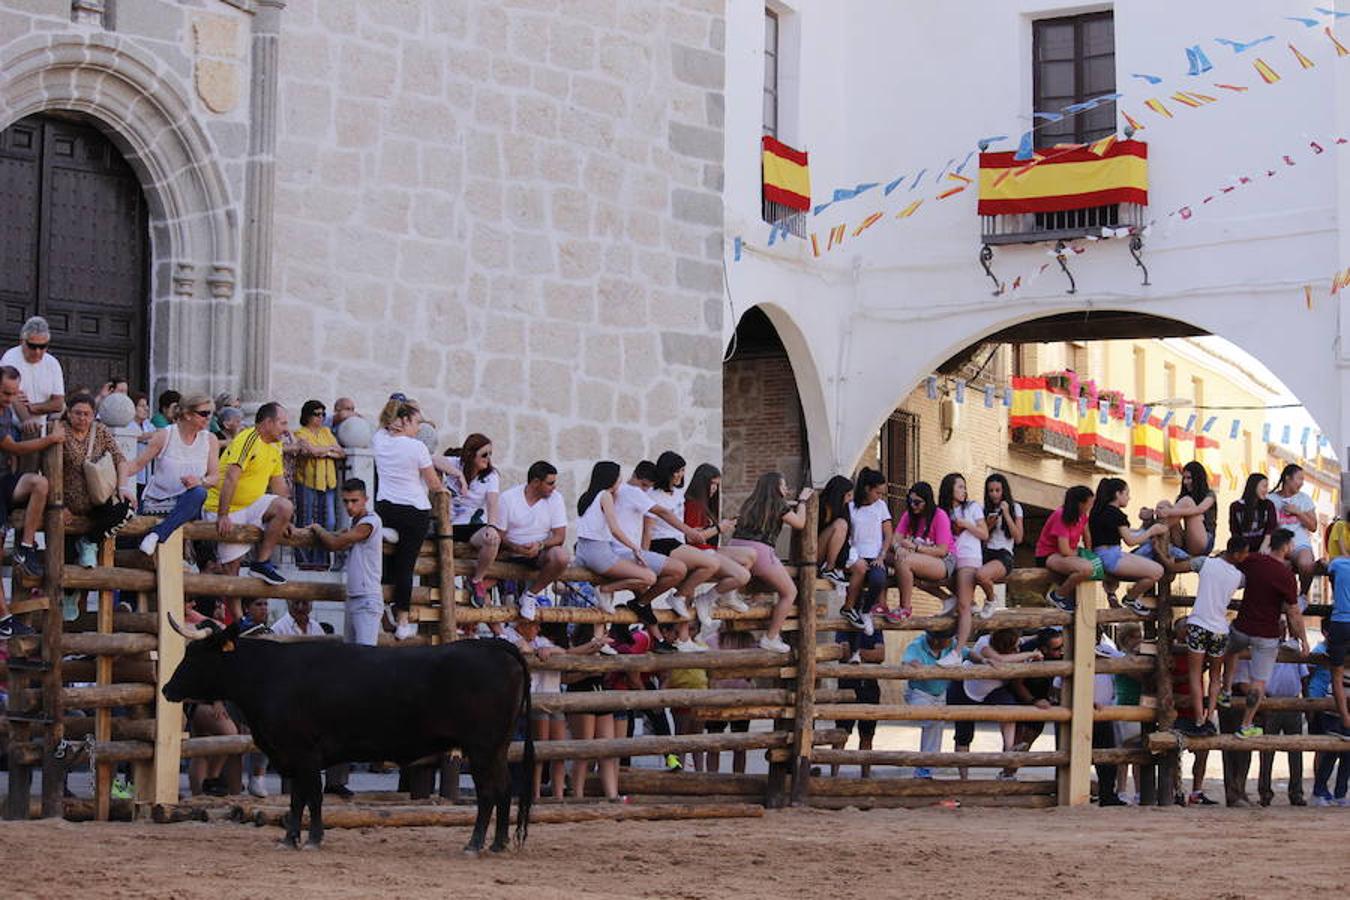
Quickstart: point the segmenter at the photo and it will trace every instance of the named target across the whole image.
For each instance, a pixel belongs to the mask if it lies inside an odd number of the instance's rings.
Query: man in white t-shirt
[[[287,599],[288,612],[270,627],[275,635],[289,636],[322,636],[327,633],[316,619],[311,618],[312,602],[308,599]]]
[[[502,534],[501,551],[504,561],[523,565],[535,570],[536,574],[519,600],[520,615],[526,619],[534,619],[539,594],[562,574],[571,560],[570,554],[563,546],[566,536],[567,516],[563,498],[556,492],[557,472],[556,467],[545,461],[537,461],[531,465],[527,473],[527,483],[504,491],[498,501],[496,518],[489,523]]]
[[[61,413],[64,409],[65,388],[62,368],[59,362],[50,352],[50,328],[44,317],[34,316],[26,321],[20,331],[20,344],[7,350],[0,358],[0,365],[9,365],[19,370],[21,377],[22,391],[15,405],[23,425],[24,434],[31,436],[43,433],[48,415]]]

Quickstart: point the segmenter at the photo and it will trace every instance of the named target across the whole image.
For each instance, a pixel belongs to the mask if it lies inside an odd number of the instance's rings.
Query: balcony
[[[1109,232],[1122,228],[1141,230],[1146,223],[1146,207],[1132,203],[1119,203],[1080,209],[981,216],[981,242],[986,245],[1001,245],[1059,241],[1103,236],[1104,230]]]

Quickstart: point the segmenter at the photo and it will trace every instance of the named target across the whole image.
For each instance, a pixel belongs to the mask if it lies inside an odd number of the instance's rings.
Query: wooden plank
[[[803,561],[796,582],[798,592],[797,605],[798,630],[796,636],[797,678],[794,717],[791,803],[798,806],[807,802],[810,792],[812,755],[813,749],[817,672],[816,647],[818,642],[816,597],[817,573],[812,564],[817,558],[819,494],[813,493],[805,505],[806,527],[801,530],[799,559]]]
[[[819,764],[944,767],[1066,766],[1069,762],[1069,753],[1065,751],[985,752],[949,752],[927,753],[908,751],[818,749],[813,757]]]
[[[1071,806],[1080,806],[1090,803],[1091,754],[1092,750],[1094,676],[1096,660],[1095,646],[1097,609],[1093,603],[1081,602],[1076,606],[1072,636],[1072,652],[1073,672],[1070,677],[1069,690],[1071,718],[1068,739],[1069,764],[1065,788],[1067,795],[1060,798],[1061,803]]]
[[[1176,717],[1172,680],[1174,627],[1174,613],[1172,605],[1170,581],[1165,581],[1158,586],[1159,599],[1155,607],[1155,660],[1154,691],[1158,711],[1156,731],[1166,731],[1174,725]],[[1175,796],[1171,786],[1179,781],[1180,753],[1165,754],[1158,760],[1155,795],[1155,800],[1158,806],[1173,805]]]
[[[137,782],[138,799],[156,804],[169,805],[177,803],[179,794],[179,772],[182,743],[182,704],[166,700],[162,690],[184,657],[186,640],[174,630],[169,621],[170,613],[181,623],[184,615],[183,529],[178,529],[159,544],[155,571],[156,603],[159,626],[158,639],[159,680],[155,692],[155,753],[152,777],[148,783]]]
[[[450,493],[442,490],[431,497],[436,531],[438,574],[441,602],[438,630],[441,643],[453,642],[458,636],[456,625],[455,546],[453,536]]]
[[[1249,738],[1241,738],[1234,734],[1224,734],[1201,737],[1182,736],[1179,732],[1169,731],[1147,735],[1147,749],[1154,754],[1176,753],[1182,750],[1199,751],[1208,750],[1264,752],[1290,751],[1299,752],[1350,752],[1350,741],[1334,735],[1265,735]]]
[[[923,706],[848,703],[844,704],[817,704],[815,715],[820,720],[924,721],[1025,722],[1065,722],[1071,720],[1071,710],[1061,707],[1039,708],[1032,705],[1019,705]]]
[[[47,666],[42,678],[42,712],[50,720],[44,730],[43,776],[41,809],[43,818],[59,818],[63,812],[62,804],[65,785],[65,767],[56,752],[64,740],[61,667],[63,620],[59,599],[62,595],[65,542],[62,444],[56,443],[43,452],[42,467],[48,482],[48,496],[43,522],[46,543],[44,561],[43,593],[49,600],[49,608],[42,615],[42,657]]]

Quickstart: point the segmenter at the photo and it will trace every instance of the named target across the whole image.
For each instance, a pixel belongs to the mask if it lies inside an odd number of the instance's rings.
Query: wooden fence
[[[976,631],[1062,627],[1066,638],[1065,660],[975,668],[846,663],[829,634],[847,627],[829,608],[833,589],[815,578],[816,535],[807,531],[792,544],[799,603],[785,630],[794,648],[789,656],[756,649],[617,656],[559,655],[532,665],[577,675],[701,668],[714,677],[758,678],[755,689],[613,691],[535,696],[539,709],[573,713],[688,708],[706,720],[750,719],[771,722],[769,730],[537,742],[537,759],[600,759],[708,751],[765,751],[768,774],[675,773],[629,768],[620,773],[620,791],[670,802],[690,815],[727,815],[793,803],[827,807],[916,805],[952,798],[965,802],[1024,806],[1087,804],[1093,763],[1139,764],[1143,803],[1170,804],[1180,749],[1343,749],[1336,737],[1274,736],[1238,743],[1235,737],[1181,738],[1171,729],[1176,713],[1171,694],[1174,608],[1187,602],[1163,588],[1149,617],[1083,602],[1073,614],[1049,608],[1015,608],[975,622]],[[10,782],[6,818],[66,815],[103,820],[137,810],[174,822],[198,805],[179,797],[181,760],[253,750],[250,736],[185,737],[181,707],[164,699],[160,689],[184,654],[184,640],[169,626],[169,613],[182,620],[185,599],[197,595],[342,600],[341,584],[296,579],[277,587],[249,578],[183,572],[183,540],[253,543],[262,536],[257,528],[239,527],[222,537],[213,523],[193,522],[161,544],[155,562],[104,540],[95,569],[64,564],[65,536],[83,532],[84,522],[62,523],[59,446],[44,459],[52,484],[45,522],[47,574],[40,585],[14,575],[13,608],[41,632],[10,641],[7,674],[11,693],[7,723]],[[979,753],[847,750],[835,720],[1039,722],[1053,725],[1055,750]],[[461,625],[511,620],[513,608],[467,606],[453,584],[475,566],[467,547],[454,546],[445,495],[434,505],[435,532],[419,555],[412,618],[420,633],[402,646],[457,640]],[[915,706],[857,703],[853,692],[824,687],[828,679],[959,680],[992,676],[1062,680],[1057,706]],[[826,777],[821,766],[1046,767],[1056,775],[1028,780],[926,780]],[[1142,620],[1155,655],[1103,660],[1094,653],[1097,625]],[[1140,675],[1155,703],[1093,710],[1093,679],[1098,673]],[[1093,721],[1139,721],[1146,734],[1139,749],[1092,749]],[[636,622],[634,613],[554,605],[538,610],[541,621],[576,623]],[[438,814],[409,808],[406,794],[379,813],[348,815],[352,826],[432,822]],[[748,612],[715,611],[727,630],[758,629],[768,620],[774,598],[752,590]],[[94,769],[95,800],[62,803],[64,774],[86,758]],[[64,623],[60,599],[63,591],[98,592],[97,612]],[[136,796],[130,804],[111,801],[112,770],[121,762],[132,765]],[[907,631],[951,626],[951,615],[920,617],[876,627]],[[1025,569],[1013,573],[1018,586],[1043,592],[1049,577],[1045,570]],[[457,797],[457,761],[440,760],[443,796]],[[499,579],[528,579],[532,573],[508,563],[496,563],[488,574]],[[412,783],[412,798],[428,795],[434,767],[423,766]],[[135,538],[157,520],[137,516],[120,534]],[[592,583],[593,573],[572,567],[562,580]],[[40,803],[32,797],[32,771],[43,773]],[[248,817],[267,820],[274,813],[254,803]],[[1279,702],[1281,708],[1317,708],[1317,701]],[[286,543],[308,547],[312,536],[303,532]],[[114,591],[133,611],[114,611]],[[812,499],[806,521],[816,521]]]

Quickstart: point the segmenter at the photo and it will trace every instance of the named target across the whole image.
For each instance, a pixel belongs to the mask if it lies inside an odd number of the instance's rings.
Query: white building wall
[[[1324,34],[1282,17],[1316,15],[1297,2],[1234,4],[1211,0],[1180,4],[1149,0],[1114,3],[1118,90],[1128,93],[1120,105],[1147,126],[1137,137],[1150,143],[1150,215],[1193,204],[1193,220],[1159,222],[1144,241],[1152,287],[1144,287],[1123,241],[1097,243],[1069,261],[1079,289],[1072,297],[1044,245],[995,248],[994,271],[1007,282],[1050,261],[1053,266],[1030,287],[998,297],[977,262],[980,240],[974,190],[937,202],[934,177],[950,158],[959,163],[984,135],[1010,135],[994,149],[1012,149],[1031,121],[1031,20],[1113,7],[1024,0],[972,0],[957,12],[940,3],[850,0],[844,16],[836,3],[801,0],[788,4],[801,32],[797,131],[782,138],[810,152],[814,203],[826,201],[833,189],[928,170],[924,183],[911,194],[908,179],[887,199],[879,188],[806,219],[822,240],[834,224],[849,223],[844,247],[812,259],[809,243],[795,240],[765,248],[768,226],[759,221],[760,48],[762,3],[729,2],[726,233],[746,240],[741,262],[727,262],[735,311],[766,303],[810,347],[796,370],[807,415],[814,474],[849,469],[899,397],[953,352],[1010,324],[1045,315],[1088,309],[1124,309],[1180,319],[1230,339],[1265,363],[1300,398],[1336,447],[1343,447],[1345,372],[1337,348],[1340,312],[1327,292],[1332,273],[1349,258],[1350,239],[1337,217],[1350,208],[1346,177],[1350,147],[1312,156],[1307,142],[1346,128],[1350,60],[1338,61]],[[1143,108],[1143,99],[1186,88],[1218,96],[1219,102],[1162,118]],[[1184,47],[1201,42],[1216,68],[1201,78],[1186,79]],[[1269,33],[1277,39],[1239,56],[1212,42],[1212,36],[1249,38]],[[1263,85],[1250,64],[1259,55],[1283,76],[1276,85]],[[1149,94],[1132,72],[1150,72],[1170,79]],[[887,216],[856,239],[851,230],[873,210]],[[1318,65],[1301,71],[1285,44],[1292,41]],[[926,200],[915,216],[897,222],[894,214],[918,197]],[[1217,191],[1243,174],[1255,183],[1225,196]],[[1220,81],[1251,86],[1241,95],[1212,87]],[[1304,304],[1303,285],[1314,287],[1313,309]]]

